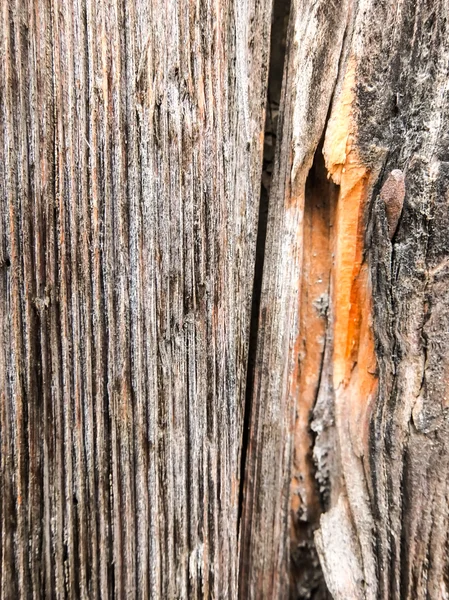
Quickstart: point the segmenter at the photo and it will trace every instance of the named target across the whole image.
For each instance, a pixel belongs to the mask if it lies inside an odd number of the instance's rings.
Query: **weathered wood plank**
[[[294,436],[295,404],[298,400],[297,371],[298,360],[299,314],[303,245],[304,192],[307,176],[323,131],[336,79],[348,14],[348,3],[340,5],[324,2],[298,2],[292,1],[278,136],[280,140],[276,152],[275,170],[271,189],[259,327],[259,340],[257,352],[248,456],[245,478],[245,499],[242,527],[242,549],[241,592],[243,598],[283,598],[289,595],[290,533],[290,490]]]
[[[239,485],[248,342],[260,184],[272,0],[229,1],[54,0],[1,2],[0,284],[1,472],[0,530],[1,536],[0,598],[158,598],[237,598]]]
[[[255,256],[270,38],[271,0],[219,1],[2,0],[0,59],[0,333],[0,598],[286,598],[437,599],[449,597],[447,475],[448,273],[448,6],[444,0],[292,1],[269,215],[257,346],[243,487],[240,473],[248,351]],[[389,185],[399,172],[404,175],[405,191]]]
[[[442,1],[385,0],[341,3],[293,2],[290,38],[281,112],[281,138],[271,190],[251,424],[243,518],[244,548],[241,578],[247,598],[322,597],[312,531],[328,588],[334,598],[444,598],[448,596],[447,419],[447,343],[448,180],[448,4]],[[405,198],[401,215],[392,215],[383,186],[396,169],[405,176]],[[401,206],[402,190],[391,201]],[[317,576],[306,580],[304,569]]]

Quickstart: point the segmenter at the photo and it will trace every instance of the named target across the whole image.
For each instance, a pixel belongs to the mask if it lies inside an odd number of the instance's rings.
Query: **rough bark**
[[[239,487],[248,339],[261,174],[272,0],[231,1],[117,0],[1,0],[0,108],[1,114],[0,176],[0,363],[1,403],[0,598],[237,598]]]
[[[449,597],[448,566],[448,419],[447,415],[448,357],[448,192],[449,60],[448,27],[449,5],[442,0],[303,2],[293,1],[276,163],[270,202],[251,421],[242,530],[247,537],[243,578],[248,598],[324,597],[320,568],[333,599],[437,599]]]

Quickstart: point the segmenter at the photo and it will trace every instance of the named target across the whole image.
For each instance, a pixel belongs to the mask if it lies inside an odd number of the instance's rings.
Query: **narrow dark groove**
[[[259,320],[259,314],[265,251],[269,198],[276,145],[278,120],[286,47],[286,42],[291,0],[273,0],[270,51],[270,60],[267,87],[267,96],[263,162],[256,248],[256,256],[253,285],[249,343],[243,429],[241,449],[241,458],[239,500],[239,527],[243,510],[245,474],[247,454],[250,436],[250,420],[256,358]]]

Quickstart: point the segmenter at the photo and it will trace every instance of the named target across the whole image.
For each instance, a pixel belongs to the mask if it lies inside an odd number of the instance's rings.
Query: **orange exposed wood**
[[[344,412],[350,420],[351,429],[357,428],[356,437],[360,438],[360,426],[364,432],[368,424],[366,412],[370,405],[377,385],[375,352],[371,321],[372,309],[372,295],[367,265],[363,263],[363,255],[365,236],[365,207],[371,184],[371,174],[361,161],[355,143],[355,128],[353,118],[353,99],[355,84],[355,68],[350,62],[340,96],[334,109],[327,129],[324,151],[327,169],[334,182],[340,186],[336,212],[336,226],[334,251],[335,257],[333,272],[334,339],[333,358],[333,377],[337,403],[344,404]]]
[[[372,310],[371,290],[368,269],[363,260],[365,233],[365,207],[370,187],[370,173],[360,160],[354,143],[355,135],[352,112],[355,70],[350,63],[341,92],[328,123],[323,151],[325,164],[319,147],[306,184],[304,206],[304,224],[301,232],[303,253],[300,289],[299,318],[299,333],[295,348],[298,357],[291,390],[296,400],[295,442],[292,484],[293,539],[298,543],[304,534],[302,522],[313,526],[317,522],[321,508],[316,485],[312,453],[313,441],[310,430],[310,420],[319,389],[327,328],[332,327],[333,350],[332,359],[333,382],[336,395],[337,413],[347,419],[357,453],[363,454],[369,417],[369,409],[376,390],[376,362],[371,320]],[[333,304],[328,316],[326,308],[328,299]]]
[[[303,238],[303,262],[299,311],[300,325],[297,346],[296,396],[297,400],[297,410],[295,428],[294,468],[292,484],[292,504],[293,514],[298,516],[300,520],[315,524],[321,509],[315,480],[311,453],[312,439],[310,432],[310,416],[318,394],[328,321],[327,309],[329,301],[331,267],[331,230],[335,200],[332,197],[336,188],[326,178],[322,155],[318,154],[310,173],[306,187],[305,196]],[[301,538],[300,532],[296,531],[295,537]]]
[[[348,157],[345,172],[342,176],[340,192],[337,205],[336,226],[334,303],[335,307],[334,362],[334,384],[336,389],[343,383],[348,382],[353,365],[357,359],[360,328],[360,315],[363,310],[371,312],[370,300],[366,296],[366,282],[361,280],[361,270],[364,240],[363,217],[368,179],[365,169],[356,163],[350,164],[355,158],[352,152]]]

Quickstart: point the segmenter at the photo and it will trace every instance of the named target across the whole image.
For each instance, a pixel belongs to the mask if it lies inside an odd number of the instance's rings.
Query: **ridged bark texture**
[[[240,577],[248,598],[322,598],[329,594],[336,600],[437,600],[449,597],[448,511],[448,368],[449,162],[449,47],[448,38],[449,4],[443,0],[351,0],[339,2],[293,0],[280,115],[280,128],[270,200],[246,476],[242,529],[246,545]]]

